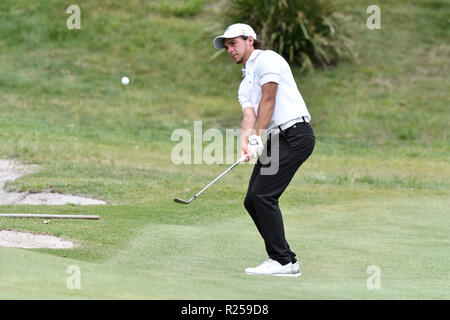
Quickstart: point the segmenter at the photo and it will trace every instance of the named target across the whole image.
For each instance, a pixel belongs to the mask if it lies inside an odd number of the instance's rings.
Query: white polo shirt
[[[266,132],[277,126],[284,124],[292,120],[297,119],[301,120],[302,115],[309,123],[311,118],[304,101],[299,91],[289,65],[283,57],[274,51],[268,50],[254,50],[246,63],[246,67],[242,69],[244,77],[240,85],[238,93],[238,97],[242,110],[248,107],[253,107],[256,115],[258,114],[258,108],[262,95],[262,85],[269,82],[276,82],[278,86],[274,111]]]

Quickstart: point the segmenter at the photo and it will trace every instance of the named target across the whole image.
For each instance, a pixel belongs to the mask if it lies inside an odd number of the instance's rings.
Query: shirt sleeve
[[[275,52],[266,51],[258,57],[256,68],[256,76],[259,77],[259,82],[260,86],[261,86],[269,82],[274,82],[278,84],[280,83],[281,73],[281,61]]]
[[[241,84],[238,91],[238,99],[242,109],[243,110],[247,107],[253,107],[253,104],[252,104],[247,91],[248,90],[245,86],[244,82],[241,82]]]

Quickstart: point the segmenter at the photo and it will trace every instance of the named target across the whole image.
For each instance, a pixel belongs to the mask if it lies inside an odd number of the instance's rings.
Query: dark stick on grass
[[[94,220],[98,220],[100,217],[96,215],[68,215],[46,214],[0,214],[0,217],[15,218],[34,218],[55,219],[83,219]]]

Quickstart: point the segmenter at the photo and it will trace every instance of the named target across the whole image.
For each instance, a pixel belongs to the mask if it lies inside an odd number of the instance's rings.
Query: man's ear
[[[254,40],[252,36],[250,36],[248,37],[249,43],[251,46],[254,46]]]

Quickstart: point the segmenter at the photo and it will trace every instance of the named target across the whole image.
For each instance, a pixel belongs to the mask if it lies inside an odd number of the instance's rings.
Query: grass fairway
[[[335,68],[306,75],[293,71],[313,119],[317,142],[313,155],[301,168],[280,201],[289,243],[298,256],[303,275],[297,278],[245,276],[242,270],[266,260],[263,242],[242,204],[252,166],[240,165],[188,206],[174,204],[173,197],[189,198],[227,168],[228,164],[174,164],[171,159],[173,130],[180,128],[193,132],[194,121],[202,121],[203,129],[237,129],[241,116],[236,94],[241,72],[223,53],[213,60],[212,38],[223,31],[216,1],[198,1],[183,14],[170,7],[152,2],[111,0],[106,2],[77,1],[82,11],[82,30],[66,30],[67,5],[59,1],[1,0],[0,13],[0,157],[40,165],[41,171],[7,184],[7,190],[36,192],[51,191],[101,198],[109,203],[105,206],[0,206],[0,213],[100,214],[99,221],[73,220],[52,220],[47,225],[38,219],[0,219],[0,230],[11,229],[53,234],[74,241],[78,246],[68,250],[0,248],[0,299],[449,299],[450,153],[448,137],[448,69],[450,52],[448,20],[449,4],[444,1],[410,1],[406,4],[386,0],[381,4],[382,30],[367,30],[367,1],[342,1],[360,63],[343,62]],[[67,285],[69,266],[77,266],[81,273],[81,289],[70,290]],[[376,266],[381,272],[379,290],[368,290],[369,266]],[[129,76],[130,86],[120,85],[121,76]]]
[[[445,214],[450,201],[434,195],[420,195],[414,193],[400,194],[383,201],[386,195],[379,195],[379,199],[352,201],[340,204],[306,205],[301,211],[293,207],[285,207],[286,231],[302,262],[303,275],[299,279],[244,276],[242,271],[246,265],[259,263],[264,249],[250,221],[236,205],[230,207],[229,211],[237,211],[234,216],[201,219],[195,216],[208,210],[207,205],[195,205],[182,213],[179,221],[165,221],[160,212],[174,216],[176,212],[164,207],[153,209],[130,207],[117,207],[111,210],[98,210],[102,215],[102,222],[93,222],[94,226],[83,223],[50,223],[45,231],[81,240],[81,248],[61,251],[56,254],[43,249],[33,250],[1,248],[2,298],[36,298],[177,299],[416,299],[448,299],[448,255],[447,226],[450,221]],[[381,290],[368,290],[366,284],[368,276],[366,268],[376,264],[381,270]],[[81,290],[67,290],[66,282],[69,276],[66,272],[70,265],[79,266],[81,273]],[[41,223],[30,222],[13,225],[24,229],[44,231]],[[131,232],[127,236],[122,232],[127,229]]]

